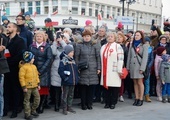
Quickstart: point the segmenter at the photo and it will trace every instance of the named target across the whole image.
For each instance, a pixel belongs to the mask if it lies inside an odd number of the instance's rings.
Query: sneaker
[[[162,102],[162,97],[157,97],[157,100],[161,102]]]
[[[123,96],[120,96],[119,100],[120,102],[124,102],[124,100]]]
[[[163,99],[162,102],[165,103],[167,102],[166,99]]]

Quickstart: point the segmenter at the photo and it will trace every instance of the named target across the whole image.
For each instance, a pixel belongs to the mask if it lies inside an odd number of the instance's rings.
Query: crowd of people
[[[109,31],[106,23],[102,24],[98,31],[95,30],[91,20],[87,20],[82,31],[73,31],[69,28],[65,28],[62,30],[55,31],[54,26],[48,23],[53,21],[49,18],[44,19],[45,27],[41,30],[35,30],[36,26],[28,11],[23,15],[18,15],[16,18],[16,22],[10,22],[6,16],[2,16],[2,20],[3,24],[0,27],[0,109],[0,120],[1,120],[3,116],[7,116],[9,111],[12,111],[10,118],[16,118],[24,107],[24,119],[31,120],[43,113],[45,108],[50,108],[49,104],[54,105],[54,110],[58,112],[62,105],[63,114],[66,115],[70,112],[75,114],[72,104],[74,98],[80,98],[80,105],[82,110],[93,110],[93,102],[100,102],[105,104],[104,109],[115,109],[117,102],[124,102],[124,94],[127,93],[129,99],[134,99],[133,106],[142,106],[144,100],[147,102],[151,102],[150,96],[157,96],[157,100],[164,103],[168,102],[170,103],[170,53],[170,30],[165,29],[165,34],[162,34],[159,27],[154,24],[151,27],[151,33],[145,33],[142,31],[138,30],[134,32],[130,31],[126,34],[124,34],[122,25],[118,25],[114,33],[113,31]]]

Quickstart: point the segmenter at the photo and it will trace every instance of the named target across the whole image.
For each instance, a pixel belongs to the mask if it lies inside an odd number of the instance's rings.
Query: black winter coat
[[[9,69],[7,61],[4,55],[4,51],[1,51],[0,54],[0,74],[3,74],[9,72]],[[0,41],[2,37],[3,39],[2,45],[4,46],[7,46],[7,41],[8,41],[7,37],[3,34],[0,34]]]
[[[50,86],[50,69],[52,61],[52,59],[53,57],[51,48],[49,44],[45,42],[41,46],[37,48],[37,46],[35,42],[29,47],[31,48],[29,48],[31,52],[35,55],[34,60],[35,58],[34,64],[35,64],[37,68],[39,73],[40,73],[40,86],[46,87]]]
[[[76,65],[74,60],[71,58],[69,58],[65,53],[64,56],[60,62],[58,72],[62,80],[62,85],[75,85],[77,84],[79,79],[79,75],[77,65]],[[63,72],[67,72],[66,71],[71,73],[69,74],[67,74]]]

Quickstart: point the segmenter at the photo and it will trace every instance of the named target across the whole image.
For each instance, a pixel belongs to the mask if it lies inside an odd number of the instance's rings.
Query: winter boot
[[[170,97],[168,97],[168,103],[170,103]]]
[[[162,98],[162,102],[165,103],[167,102],[166,97],[167,96],[163,96]]]
[[[145,95],[145,101],[147,102],[151,102],[151,100],[149,96],[150,95]]]
[[[37,113],[41,114],[42,112],[43,114],[44,109],[45,97],[43,94],[42,96],[39,97],[41,97],[39,107],[37,109]]]

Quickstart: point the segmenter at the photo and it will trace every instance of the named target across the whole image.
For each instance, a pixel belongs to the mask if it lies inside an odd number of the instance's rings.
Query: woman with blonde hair
[[[122,47],[118,44],[116,43],[117,39],[116,33],[109,32],[107,35],[107,41],[108,43],[102,46],[101,51],[101,61],[102,65],[101,74],[101,85],[103,85],[106,91],[105,93],[106,95],[106,102],[104,108],[108,109],[106,108],[114,109],[118,99],[119,89],[121,85],[121,80],[120,76],[122,75],[122,69],[123,65],[124,55]]]
[[[128,49],[125,45],[126,39],[125,35],[122,33],[118,33],[118,38],[117,43],[120,44],[124,52],[124,62],[123,66],[126,67],[127,58],[128,54]],[[119,100],[120,102],[124,102],[123,94],[124,90],[124,80],[122,80],[121,85],[119,92],[119,96],[120,96]]]
[[[41,99],[40,102],[40,104],[37,111],[39,113],[43,113],[44,105],[45,102],[49,93],[50,79],[50,68],[52,60],[53,57],[52,52],[50,45],[46,42],[45,34],[44,31],[37,31],[34,37],[34,41],[32,45],[31,45],[29,49],[30,49],[30,50],[34,55],[34,60],[35,58],[34,64],[35,64],[37,68],[39,73],[40,81],[41,90],[39,91]]]

